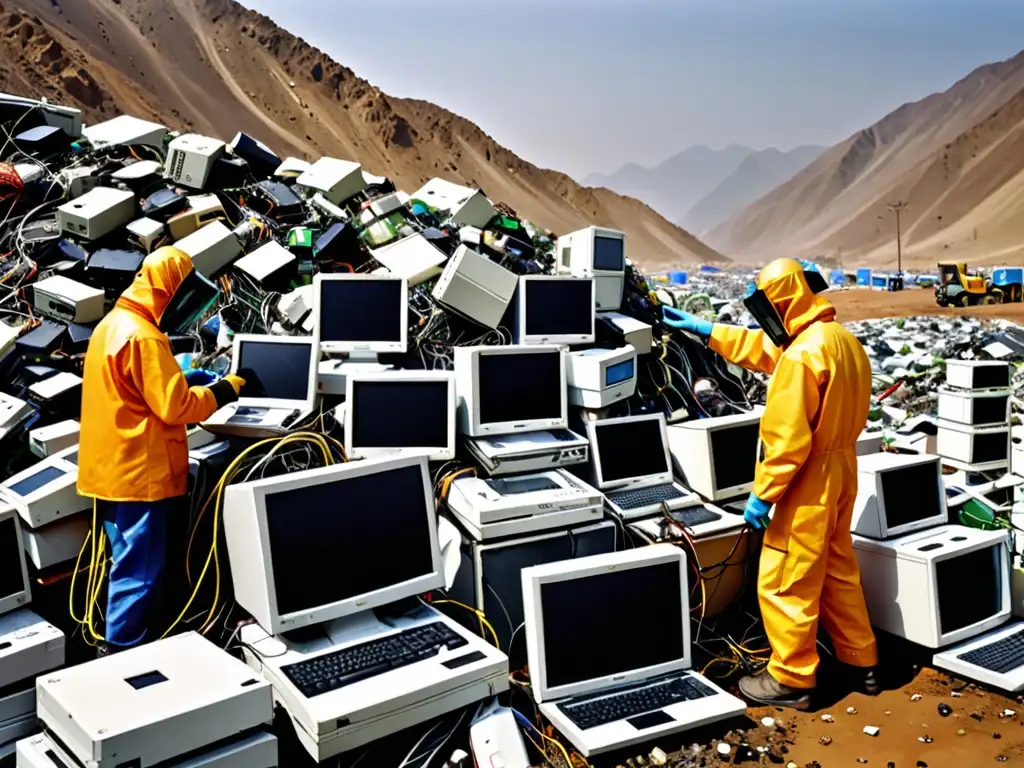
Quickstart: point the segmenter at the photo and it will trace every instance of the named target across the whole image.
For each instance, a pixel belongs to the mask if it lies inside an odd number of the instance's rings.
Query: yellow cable
[[[475,614],[483,625],[487,628],[491,635],[495,646],[501,648],[495,630],[482,611],[460,602],[452,599],[433,600],[431,605],[450,604],[455,605]]]
[[[463,475],[469,473],[476,475],[476,467],[470,467],[452,471],[445,475],[440,481],[440,492],[435,503],[435,508],[440,508],[441,503],[447,499],[451,484],[454,480]]]

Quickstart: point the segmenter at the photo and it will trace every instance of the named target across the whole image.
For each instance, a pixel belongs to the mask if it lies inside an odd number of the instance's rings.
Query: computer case
[[[515,293],[518,283],[518,276],[464,245],[460,245],[449,261],[433,289],[432,294],[435,299],[450,309],[486,327],[497,329]]]

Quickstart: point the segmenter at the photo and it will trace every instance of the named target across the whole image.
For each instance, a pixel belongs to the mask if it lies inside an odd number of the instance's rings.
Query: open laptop
[[[231,373],[240,375],[247,380],[238,400],[221,408],[200,426],[213,433],[248,437],[261,437],[282,434],[313,412],[317,396],[316,384],[319,349],[317,336],[293,337],[239,334],[234,337]]]
[[[534,698],[549,721],[585,756],[597,755],[743,714],[747,705],[691,669],[690,620],[685,552],[669,543],[557,562],[521,570],[528,661]]]
[[[713,513],[703,509],[698,495],[674,481],[668,444],[665,418],[661,413],[590,421],[586,426],[591,449],[591,478],[595,486],[605,494],[609,508],[623,520],[632,520],[687,508],[693,508],[693,515],[679,514],[679,522],[689,527],[717,519]]]

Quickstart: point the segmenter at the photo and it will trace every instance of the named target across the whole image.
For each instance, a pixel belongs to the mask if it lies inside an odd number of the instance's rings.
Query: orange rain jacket
[[[168,337],[158,329],[160,319],[172,296],[194,267],[188,255],[173,247],[163,247],[147,257],[138,276],[93,331],[84,363],[78,466],[78,492],[83,495],[111,501],[155,501],[186,494],[187,490],[188,457],[186,425],[206,420],[218,409],[214,395],[207,387],[189,387],[171,351]]]
[[[759,604],[772,653],[768,670],[779,683],[794,688],[814,688],[818,661],[816,642],[819,617],[832,638],[840,661],[867,668],[877,664],[877,648],[868,616],[851,535],[851,521],[857,489],[856,442],[865,425],[871,397],[871,364],[860,342],[836,321],[833,305],[810,290],[799,262],[782,258],[762,269],[758,284],[776,308],[792,341],[780,351],[762,331],[715,324],[708,346],[727,359],[743,367],[771,374],[760,430],[764,456],[757,467],[753,492],[759,499],[776,504],[773,517],[764,535],[759,572]]]

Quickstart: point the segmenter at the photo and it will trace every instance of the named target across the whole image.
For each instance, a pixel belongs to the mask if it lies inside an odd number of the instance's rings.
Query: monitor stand
[[[381,372],[392,370],[393,366],[379,363],[377,353],[359,352],[349,353],[344,359],[330,359],[320,362],[318,368],[318,392],[323,395],[334,395],[345,396],[347,376]]]

